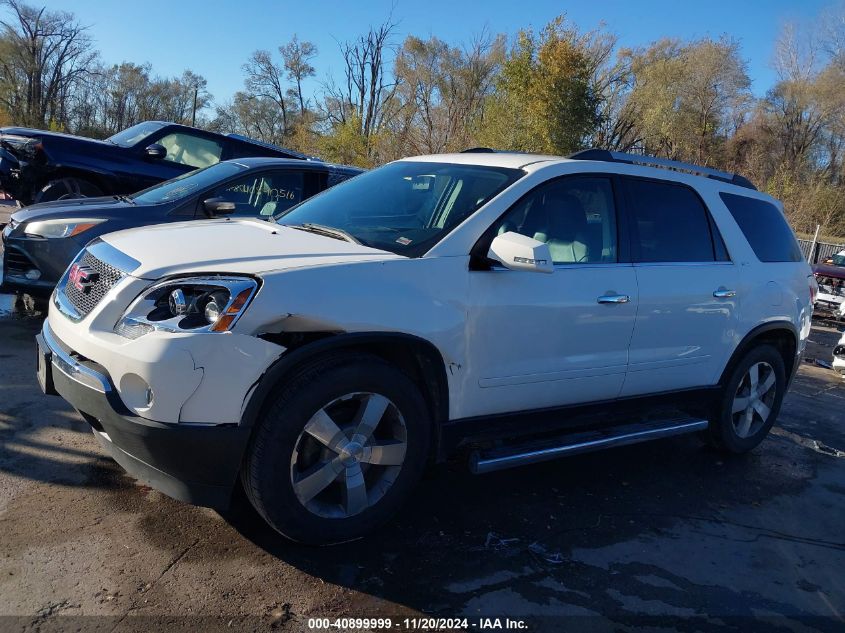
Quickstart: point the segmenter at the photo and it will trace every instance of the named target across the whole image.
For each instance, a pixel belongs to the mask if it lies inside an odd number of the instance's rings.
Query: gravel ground
[[[593,630],[845,630],[845,383],[829,370],[804,362],[771,437],[750,455],[727,459],[691,437],[676,438],[482,476],[471,476],[463,463],[450,463],[433,470],[397,519],[367,540],[329,548],[303,548],[288,543],[266,528],[241,498],[224,514],[179,503],[133,481],[99,449],[85,422],[59,398],[42,396],[34,379],[34,337],[42,320],[14,309],[11,296],[0,299],[0,630],[19,630],[308,630],[309,617],[495,616],[527,619],[530,631]],[[838,328],[818,324],[807,357],[829,360]]]

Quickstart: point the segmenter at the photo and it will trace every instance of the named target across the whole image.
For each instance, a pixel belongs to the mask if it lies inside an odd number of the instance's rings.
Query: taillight
[[[808,276],[810,296],[810,303],[812,306],[815,302],[818,291],[818,284],[814,275]]]

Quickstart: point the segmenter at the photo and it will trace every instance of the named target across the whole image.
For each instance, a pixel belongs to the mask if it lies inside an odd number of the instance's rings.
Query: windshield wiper
[[[357,244],[362,244],[359,240],[347,232],[341,229],[313,223],[305,223],[301,224],[282,225],[295,229],[322,235]]]
[[[118,201],[128,203],[134,205],[137,203],[133,199],[128,196],[124,195],[114,195],[113,198]]]

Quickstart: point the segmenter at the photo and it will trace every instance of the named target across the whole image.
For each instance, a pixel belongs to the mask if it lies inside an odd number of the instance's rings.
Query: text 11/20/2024
[[[503,630],[528,631],[528,625],[525,620],[502,617],[452,618],[423,617],[419,618],[398,618],[388,617],[366,618],[308,618],[308,628],[312,630],[339,630],[344,631],[367,630],[447,631],[464,630]]]

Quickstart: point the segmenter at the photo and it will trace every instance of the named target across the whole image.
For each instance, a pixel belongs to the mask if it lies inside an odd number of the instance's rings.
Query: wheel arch
[[[792,376],[797,368],[797,355],[799,336],[794,324],[785,320],[778,320],[759,325],[746,334],[734,351],[720,377],[718,384],[723,385],[733,369],[746,353],[755,346],[764,343],[772,344],[780,353],[783,359],[786,375],[788,379]]]
[[[411,334],[395,332],[361,332],[357,333],[310,333],[307,341],[287,350],[262,376],[248,397],[242,420],[243,425],[252,427],[263,411],[274,388],[304,364],[326,354],[347,351],[373,354],[396,366],[410,377],[418,386],[430,410],[435,434],[432,439],[439,444],[440,427],[449,418],[449,394],[445,363],[441,353],[431,342]]]
[[[59,164],[49,170],[45,170],[38,178],[36,185],[37,190],[39,190],[51,182],[57,180],[64,178],[73,178],[87,182],[97,187],[104,195],[108,195],[114,188],[114,183],[116,180],[116,176],[110,172],[83,168],[72,165]]]

